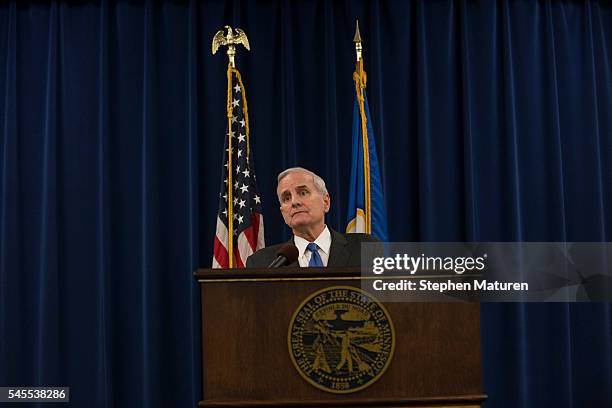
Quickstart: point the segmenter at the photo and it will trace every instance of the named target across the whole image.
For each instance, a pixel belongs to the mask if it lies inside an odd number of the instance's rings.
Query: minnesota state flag
[[[363,59],[359,58],[353,77],[355,84],[355,96],[352,131],[352,160],[346,233],[367,233],[375,236],[382,241],[388,241],[387,216],[384,202],[381,175],[379,169],[372,123],[365,89],[367,77],[363,67]]]

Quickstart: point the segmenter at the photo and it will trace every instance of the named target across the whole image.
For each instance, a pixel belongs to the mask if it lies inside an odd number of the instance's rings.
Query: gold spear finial
[[[356,55],[357,61],[358,63],[362,58],[362,42],[359,29],[359,23],[357,18],[356,23],[356,29],[353,41],[355,44]]]
[[[230,65],[235,69],[235,57],[236,51],[235,44],[242,44],[246,49],[250,51],[250,45],[247,37],[243,30],[239,28],[233,29],[227,25],[223,28],[227,29],[227,34],[224,36],[224,30],[219,30],[214,36],[212,42],[212,54],[215,55],[220,46],[228,46],[227,54],[228,56]]]

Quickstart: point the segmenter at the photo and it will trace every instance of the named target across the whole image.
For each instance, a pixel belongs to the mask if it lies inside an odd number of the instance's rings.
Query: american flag
[[[254,171],[253,157],[249,142],[249,129],[247,104],[244,86],[239,71],[231,66],[228,69],[228,128],[226,133],[221,185],[214,243],[213,268],[244,268],[247,257],[259,249],[265,247],[262,208]],[[230,248],[229,235],[232,235],[232,250],[234,255],[231,265],[228,255]]]

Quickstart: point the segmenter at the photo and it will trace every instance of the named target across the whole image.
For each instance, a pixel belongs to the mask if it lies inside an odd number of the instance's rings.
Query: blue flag
[[[355,83],[355,96],[352,135],[352,160],[347,223],[346,233],[367,233],[375,236],[382,241],[388,241],[387,217],[384,200],[381,175],[379,169],[372,123],[365,90],[366,84],[366,74],[363,68],[363,60],[360,58],[356,71],[353,76]]]

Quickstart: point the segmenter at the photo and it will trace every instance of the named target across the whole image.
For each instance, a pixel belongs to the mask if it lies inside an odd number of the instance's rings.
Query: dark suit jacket
[[[335,231],[330,228],[331,240],[330,254],[327,267],[359,267],[361,262],[361,248],[360,244],[363,242],[379,242],[375,237],[367,234],[354,233],[350,234],[343,234]],[[267,247],[259,250],[247,258],[246,268],[266,268],[276,257],[276,253],[285,243]],[[287,266],[299,267],[298,260]],[[286,243],[293,243],[293,237]]]

